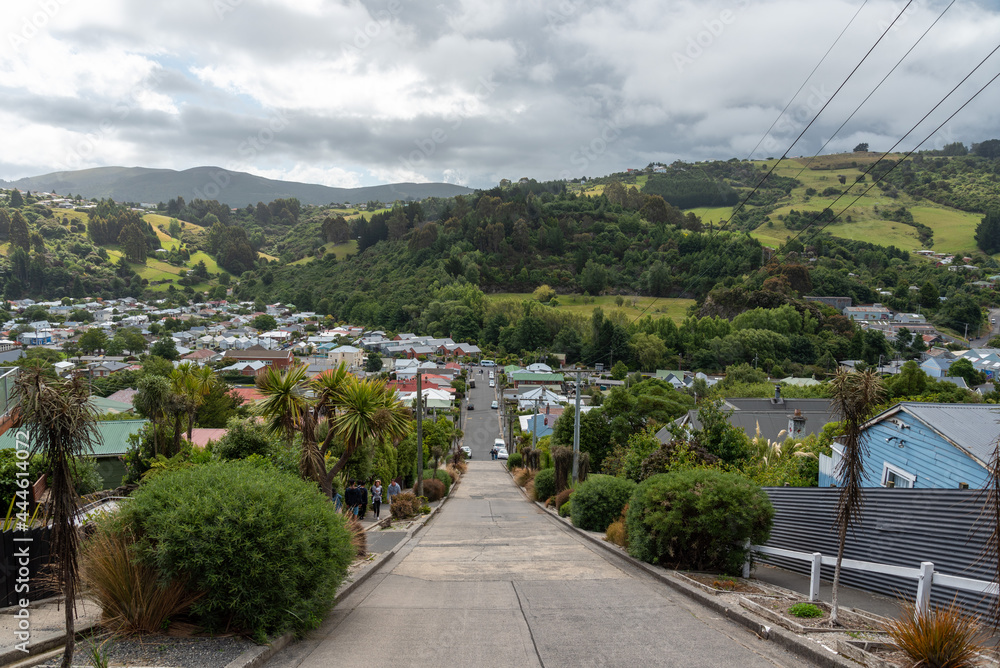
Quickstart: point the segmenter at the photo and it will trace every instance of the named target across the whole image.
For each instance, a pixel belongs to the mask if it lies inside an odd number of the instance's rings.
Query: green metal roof
[[[518,382],[541,382],[552,383],[550,382],[560,383],[564,381],[564,374],[552,373],[539,373],[523,371],[521,372],[515,372],[510,375],[513,381]]]
[[[128,438],[131,434],[139,432],[148,421],[142,419],[130,420],[98,421],[97,424],[99,440],[94,444],[92,455],[99,457],[116,456],[125,454],[129,448]],[[23,428],[9,430],[0,436],[0,449],[16,448],[16,436]]]
[[[521,367],[515,364],[511,364],[503,367],[504,374],[510,374],[518,371]]]

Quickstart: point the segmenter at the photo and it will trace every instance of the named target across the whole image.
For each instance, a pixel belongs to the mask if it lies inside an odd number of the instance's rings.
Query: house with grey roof
[[[866,487],[938,488],[984,488],[989,477],[988,466],[1000,428],[998,407],[991,404],[947,404],[902,402],[877,415],[864,425],[863,434],[868,451],[864,463]],[[820,455],[819,487],[838,486],[837,470],[843,454],[843,446],[834,442],[832,457]]]
[[[821,432],[824,426],[839,419],[833,411],[830,399],[784,399],[777,390],[776,396],[768,399],[752,398],[726,398],[720,408],[729,415],[729,423],[743,430],[751,439],[759,433],[762,438],[773,440],[782,440],[786,437],[802,438]],[[702,429],[697,410],[692,410],[676,420],[675,424],[692,429]],[[662,428],[655,436],[664,444],[674,438],[667,428]]]

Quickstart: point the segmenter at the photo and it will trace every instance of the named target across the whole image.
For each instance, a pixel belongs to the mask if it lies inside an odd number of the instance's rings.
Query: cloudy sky
[[[657,0],[188,0],[6,0],[0,20],[0,126],[5,129],[0,156],[0,178],[12,179],[66,169],[119,165],[182,169],[211,164],[270,177],[346,187],[401,181],[443,181],[485,188],[502,179],[595,176],[656,161],[745,158],[781,155],[907,3],[880,0],[733,0],[729,2]],[[1000,2],[959,0],[823,152],[849,150],[864,140],[875,150],[887,149],[996,46],[1000,31]],[[789,155],[812,155],[941,13],[948,1],[916,0]],[[1000,137],[1000,80],[937,133],[924,147]],[[910,149],[1000,70],[999,52],[899,148]],[[854,22],[769,135],[764,134],[855,13]]]

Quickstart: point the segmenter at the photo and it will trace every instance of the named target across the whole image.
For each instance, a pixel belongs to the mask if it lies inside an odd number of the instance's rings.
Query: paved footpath
[[[330,666],[628,666],[729,667],[746,668],[805,665],[802,660],[680,595],[611,554],[590,545],[524,499],[498,461],[472,461],[468,472],[452,497],[418,537],[403,547],[381,570],[340,603],[318,630],[279,653],[267,664],[269,668],[326,668]]]

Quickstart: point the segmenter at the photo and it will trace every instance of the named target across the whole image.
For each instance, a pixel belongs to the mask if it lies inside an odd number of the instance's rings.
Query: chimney
[[[800,409],[795,409],[794,414],[789,416],[788,431],[789,437],[797,438],[805,435],[805,427],[806,419],[802,414]]]
[[[774,404],[783,404],[783,400],[781,394],[780,385],[776,383],[775,388],[775,395],[771,402]]]

